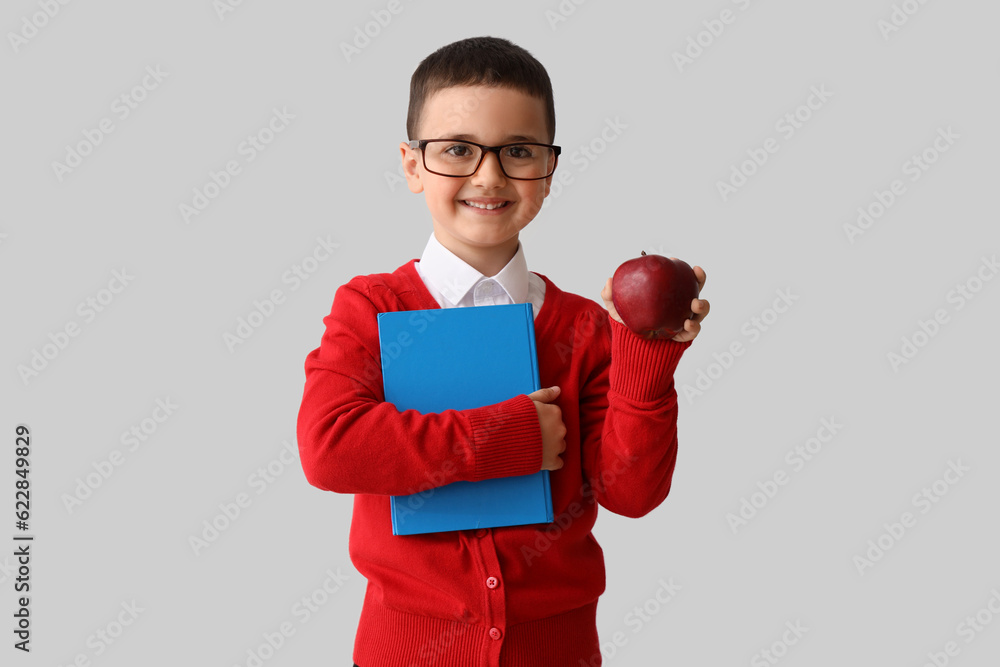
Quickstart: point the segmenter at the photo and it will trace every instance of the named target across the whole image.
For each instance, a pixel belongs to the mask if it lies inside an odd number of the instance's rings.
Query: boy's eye
[[[452,157],[467,157],[472,156],[475,152],[473,146],[466,144],[453,144],[448,146],[444,149],[444,153]]]
[[[533,153],[530,146],[522,146],[511,146],[506,149],[508,155],[513,158],[528,159],[533,157]]]

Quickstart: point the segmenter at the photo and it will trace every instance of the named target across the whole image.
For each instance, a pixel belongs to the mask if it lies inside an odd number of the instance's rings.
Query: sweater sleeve
[[[683,353],[692,344],[665,340],[644,340],[603,312],[608,326],[597,329],[604,332],[603,355],[581,390],[581,434],[583,453],[583,473],[597,501],[608,510],[627,517],[637,518],[649,513],[663,502],[669,491],[677,453],[677,397],[673,380],[674,371]]]
[[[461,480],[468,481],[534,473],[542,468],[542,439],[535,403],[524,394],[481,408],[422,414],[415,410],[400,410],[384,400],[377,323],[377,311],[364,276],[359,276],[337,290],[330,314],[323,319],[326,328],[319,347],[308,354],[305,363],[305,384],[297,422],[297,437],[302,467],[309,483],[321,489],[341,493],[408,495]]]

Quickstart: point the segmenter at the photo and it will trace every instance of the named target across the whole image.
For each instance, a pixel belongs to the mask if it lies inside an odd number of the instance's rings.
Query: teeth
[[[491,205],[477,203],[463,200],[463,203],[470,206],[483,209],[492,210],[506,205],[509,202],[505,202],[498,204],[489,204]]]

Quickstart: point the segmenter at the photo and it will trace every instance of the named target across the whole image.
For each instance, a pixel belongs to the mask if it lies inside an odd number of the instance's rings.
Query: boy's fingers
[[[707,278],[705,271],[699,266],[694,266],[692,267],[699,285],[699,292],[703,288]]]
[[[692,303],[692,311],[694,315],[693,319],[699,322],[706,318],[710,310],[710,305],[707,300],[695,299]]]
[[[686,342],[695,338],[700,332],[700,324],[691,319],[685,320],[684,330],[672,339],[677,342]]]
[[[528,397],[535,401],[546,402],[553,400],[559,394],[559,390],[558,386],[554,386],[550,387],[544,387],[527,395]]]

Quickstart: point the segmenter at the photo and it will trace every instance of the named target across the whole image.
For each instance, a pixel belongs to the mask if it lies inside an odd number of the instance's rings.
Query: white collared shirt
[[[442,245],[432,232],[420,259],[415,265],[417,272],[431,294],[442,308],[509,304],[531,302],[534,316],[536,318],[544,300],[545,283],[539,276],[528,271],[521,242],[514,256],[502,270],[493,277],[486,277]]]

